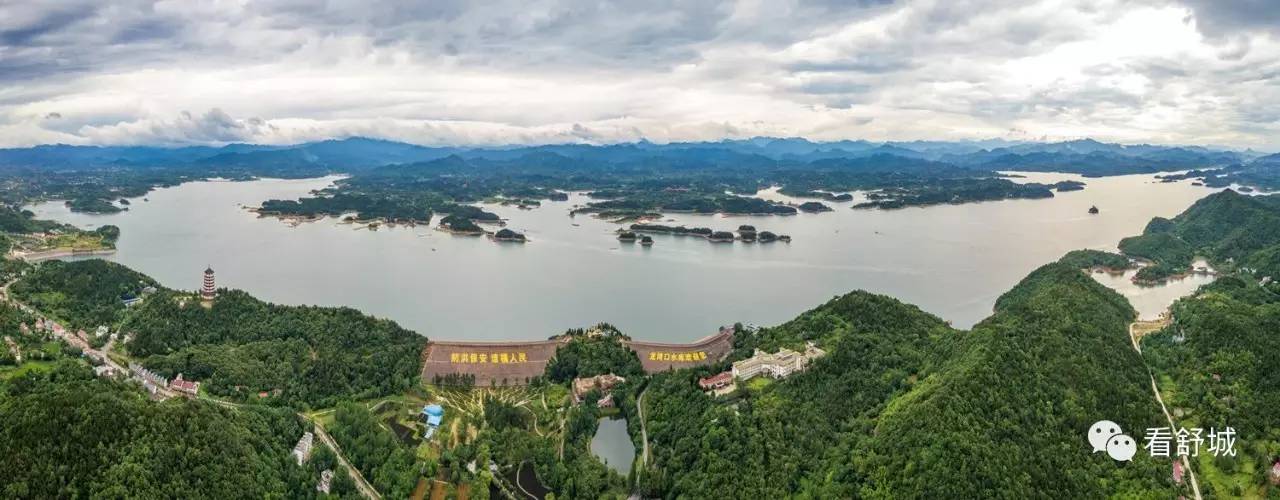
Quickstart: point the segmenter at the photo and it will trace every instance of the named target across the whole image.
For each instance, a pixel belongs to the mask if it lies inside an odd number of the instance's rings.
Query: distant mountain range
[[[1001,140],[949,142],[941,141],[873,142],[858,140],[815,142],[800,138],[759,138],[750,139],[660,144],[645,142],[609,145],[551,145],[478,148],[462,147],[430,147],[377,139],[355,138],[314,142],[286,146],[239,144],[182,147],[46,145],[28,148],[0,149],[0,168],[17,167],[71,170],[108,168],[189,167],[195,170],[204,167],[309,167],[352,172],[386,165],[419,163],[455,156],[469,160],[550,162],[576,161],[588,164],[611,163],[694,163],[730,166],[769,163],[809,164],[823,160],[870,159],[892,163],[905,159],[935,162],[973,169],[1074,172],[1092,176],[1155,172],[1220,166],[1257,161],[1280,164],[1280,154],[1259,158],[1256,153],[1190,146],[1184,147],[1103,143],[1090,139],[1051,143],[1014,142]]]

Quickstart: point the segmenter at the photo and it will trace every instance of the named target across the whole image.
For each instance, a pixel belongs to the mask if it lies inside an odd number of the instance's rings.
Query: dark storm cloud
[[[35,19],[0,29],[0,44],[7,46],[19,46],[33,43],[45,34],[60,32],[77,22],[92,16],[92,10],[68,9],[70,10],[55,10],[42,13]]]

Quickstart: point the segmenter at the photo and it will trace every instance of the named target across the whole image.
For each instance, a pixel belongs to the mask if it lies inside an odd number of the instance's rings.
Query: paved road
[[[642,435],[642,465],[647,465],[649,462],[649,441],[647,435],[647,428],[643,411],[643,402],[646,391],[642,391],[637,400],[637,405],[638,417],[640,420]]]

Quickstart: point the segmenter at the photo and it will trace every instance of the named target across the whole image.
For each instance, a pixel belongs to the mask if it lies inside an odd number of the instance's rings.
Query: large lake
[[[32,207],[40,215],[85,227],[115,223],[124,231],[113,259],[150,275],[170,287],[195,290],[207,265],[216,269],[219,286],[244,289],[263,299],[286,304],[348,305],[393,320],[432,338],[460,340],[542,339],[570,328],[608,321],[639,340],[686,341],[712,334],[718,326],[739,321],[763,325],[778,324],[833,297],[859,288],[891,295],[967,328],[989,314],[995,299],[1031,271],[1075,248],[1113,249],[1121,238],[1139,233],[1152,216],[1175,216],[1196,200],[1216,190],[1185,183],[1158,183],[1149,175],[1088,179],[1062,174],[1025,174],[1027,181],[1083,180],[1089,187],[1042,200],[1016,200],[883,211],[849,209],[851,203],[830,203],[835,212],[789,216],[736,217],[675,214],[669,223],[730,230],[743,223],[794,237],[791,244],[713,244],[701,239],[659,235],[651,248],[618,243],[612,233],[619,226],[586,216],[568,217],[568,208],[587,201],[581,194],[534,210],[489,206],[532,240],[527,244],[499,244],[485,238],[457,237],[422,226],[366,230],[331,219],[292,227],[275,218],[260,218],[242,208],[272,198],[296,198],[330,184],[333,179],[194,182],[150,192],[148,200],[134,199],[130,211],[109,215],[74,214],[55,201]],[[761,197],[786,198],[771,191]],[[1101,214],[1086,213],[1095,204]]]

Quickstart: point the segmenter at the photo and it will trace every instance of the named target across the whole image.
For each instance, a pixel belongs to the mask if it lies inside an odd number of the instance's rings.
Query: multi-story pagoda
[[[203,280],[203,284],[200,293],[202,300],[207,301],[212,301],[216,296],[215,278],[214,271],[209,267],[204,271]]]

